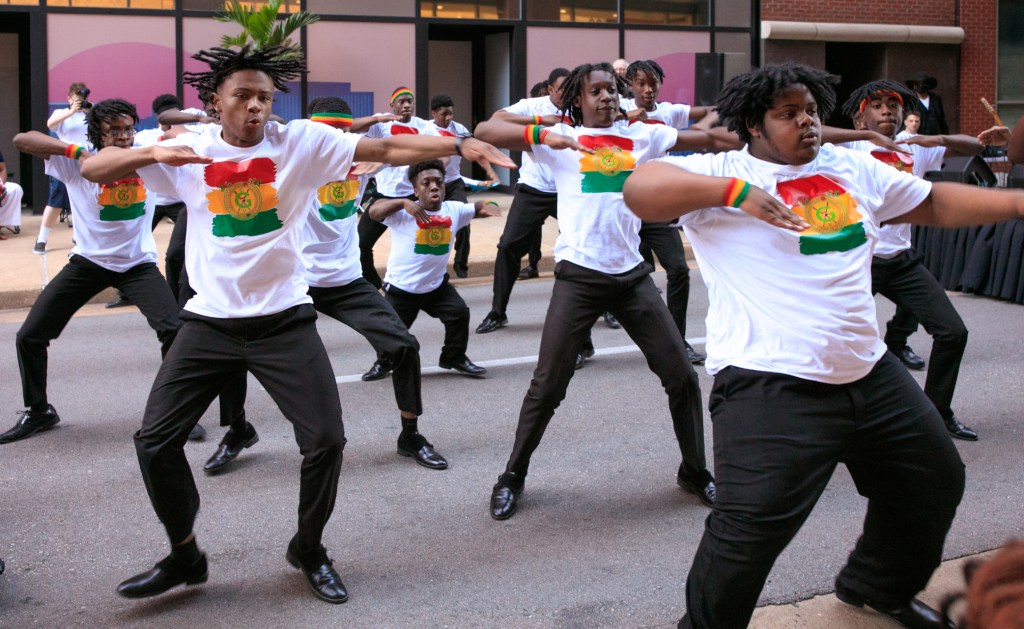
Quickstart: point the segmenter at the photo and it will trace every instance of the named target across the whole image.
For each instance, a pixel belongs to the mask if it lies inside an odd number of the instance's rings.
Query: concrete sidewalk
[[[24,309],[30,307],[46,282],[62,269],[72,246],[73,230],[59,223],[52,231],[45,255],[35,255],[32,251],[42,217],[24,214],[21,233],[0,242],[0,310]],[[768,606],[757,608],[750,626],[759,629],[884,629],[897,626],[872,611],[853,608],[838,601],[832,593],[790,604]],[[476,220],[472,224],[469,278],[455,282],[486,281],[492,274],[496,246],[506,220],[502,217]],[[963,591],[962,564],[973,557],[966,557],[945,562],[936,572],[921,599],[937,608],[947,595]],[[550,272],[554,265],[552,253],[558,231],[556,221],[550,220],[545,223],[543,234],[541,272]],[[171,223],[164,221],[154,231],[162,271],[164,253],[172,228]],[[382,274],[390,248],[390,236],[386,232],[375,248],[376,263]],[[497,201],[505,214],[511,203],[511,196],[504,194],[476,194],[471,199],[488,198]],[[96,297],[91,303],[99,304],[110,301],[115,297],[113,289],[109,289]],[[103,314],[102,306],[86,306],[82,314]],[[3,319],[10,321],[22,318],[18,313],[10,312]]]

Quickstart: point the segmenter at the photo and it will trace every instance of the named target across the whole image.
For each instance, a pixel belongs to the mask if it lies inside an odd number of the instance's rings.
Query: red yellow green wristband
[[[64,154],[66,158],[77,160],[80,156],[83,151],[84,151],[84,147],[76,144],[68,144],[65,150]]]
[[[748,194],[750,187],[749,182],[736,178],[732,178],[727,188],[724,199],[724,205],[731,207],[739,207]]]
[[[550,131],[538,125],[527,125],[524,130],[524,141],[526,145],[542,144],[544,143],[544,139]]]

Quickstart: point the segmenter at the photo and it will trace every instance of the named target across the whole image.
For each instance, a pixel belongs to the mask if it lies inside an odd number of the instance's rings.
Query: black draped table
[[[925,265],[946,289],[993,297],[1024,305],[1024,218],[976,227],[949,229],[945,228],[913,226],[913,246],[923,254]]]

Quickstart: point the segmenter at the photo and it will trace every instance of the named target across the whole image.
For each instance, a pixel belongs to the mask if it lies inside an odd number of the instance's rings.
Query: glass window
[[[519,0],[494,0],[479,2],[447,2],[442,0],[435,2],[420,2],[420,16],[453,19],[519,19]]]
[[[624,22],[632,24],[683,25],[708,25],[709,0],[623,0]]]
[[[216,12],[221,12],[225,4],[225,0],[181,0],[183,9]],[[300,9],[300,0],[282,0],[281,7],[278,13],[297,13]],[[267,0],[242,0],[241,5],[251,8],[259,8],[267,4]],[[127,0],[134,3],[137,0]],[[77,2],[82,0],[71,0]]]
[[[716,0],[715,9],[715,25],[729,27],[749,27],[751,24],[751,0]]]
[[[172,10],[175,8],[175,0],[47,0],[46,5],[53,6],[83,8],[114,8]],[[22,4],[23,2],[16,0],[11,4]],[[32,2],[33,5],[39,2]]]
[[[1020,70],[1024,65],[1024,0],[1000,0],[999,5],[998,44],[998,71],[997,98],[999,102],[998,112],[1004,123],[1012,125],[1024,112],[1024,73]]]
[[[526,17],[530,20],[540,20],[570,22],[597,23],[617,23],[619,19],[617,8],[618,0],[526,0]]]
[[[307,0],[307,11],[320,15],[376,16],[381,17],[415,17],[415,10],[418,0],[375,0],[371,3],[364,0]]]
[[[41,3],[40,0],[0,0],[0,6],[7,5],[37,5]]]

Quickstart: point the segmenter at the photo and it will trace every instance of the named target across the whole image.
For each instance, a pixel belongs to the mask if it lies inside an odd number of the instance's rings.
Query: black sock
[[[418,432],[418,417],[407,418],[403,416],[401,417],[402,429],[402,436],[409,437]]]
[[[191,565],[198,561],[201,555],[196,541],[194,535],[189,541],[183,544],[172,546],[171,555],[175,561],[185,565]]]

